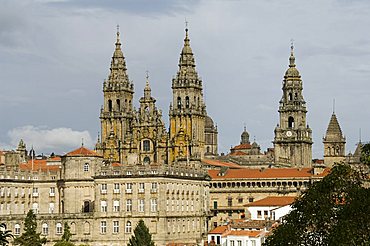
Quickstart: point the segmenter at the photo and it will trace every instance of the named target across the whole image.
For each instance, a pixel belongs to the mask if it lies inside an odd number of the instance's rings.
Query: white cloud
[[[63,128],[65,127],[50,129],[44,126],[36,126],[28,125],[26,126],[18,127],[13,129],[8,132],[8,137],[9,135],[11,145],[17,146],[20,139],[23,139],[26,144],[28,149],[30,149],[32,145],[37,152],[54,152],[60,154],[70,151],[80,146],[83,139],[84,145],[90,148],[93,146],[93,141],[88,131],[77,131],[70,128]]]

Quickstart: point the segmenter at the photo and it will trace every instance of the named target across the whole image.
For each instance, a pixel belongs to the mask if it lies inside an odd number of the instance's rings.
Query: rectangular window
[[[151,193],[157,193],[157,188],[158,184],[156,183],[151,183]]]
[[[131,199],[127,199],[126,202],[126,210],[127,212],[131,212],[132,210],[132,200]]]
[[[138,211],[140,212],[144,212],[145,208],[145,200],[143,199],[139,199],[138,202],[139,202],[138,205]]]
[[[35,186],[32,190],[33,197],[38,197],[39,193],[38,195],[38,188],[36,187]]]
[[[145,189],[145,183],[139,183],[139,188],[138,192],[140,193],[144,193]]]
[[[228,206],[232,206],[232,197],[228,197]]]
[[[114,183],[114,188],[113,193],[115,194],[119,194],[120,192],[120,184],[118,183]]]
[[[264,218],[267,218],[268,216],[268,211],[266,209],[264,212]]]
[[[54,211],[54,203],[49,203],[49,213],[53,213]]]
[[[101,194],[106,194],[107,192],[107,184],[101,184]]]
[[[148,140],[144,140],[143,143],[143,151],[150,151],[150,141]]]
[[[238,203],[243,203],[243,198],[241,197],[238,198]]]
[[[263,211],[259,210],[257,212],[257,218],[262,218],[262,212]]]
[[[217,201],[213,201],[213,208],[216,209],[217,209],[218,205],[218,202]]]
[[[101,221],[100,228],[101,234],[105,234],[107,231],[107,222],[105,221]]]
[[[55,187],[50,187],[49,194],[50,197],[54,197],[55,195]]]
[[[157,212],[157,199],[151,199],[151,212]]]
[[[118,200],[114,200],[113,203],[113,212],[119,212],[120,210],[120,201]]]
[[[133,187],[132,183],[127,183],[126,186],[126,193],[132,193],[132,185]]]
[[[101,212],[107,212],[107,201],[103,200],[102,202],[101,200]]]
[[[118,232],[119,234],[119,221],[113,221],[113,233],[117,234]]]

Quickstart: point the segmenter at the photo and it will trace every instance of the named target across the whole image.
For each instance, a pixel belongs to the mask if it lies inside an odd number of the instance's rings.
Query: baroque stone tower
[[[335,163],[339,163],[345,160],[345,148],[346,140],[342,133],[340,126],[335,113],[333,111],[326,133],[325,137],[323,138],[324,150],[324,164],[330,167]]]
[[[127,156],[130,156],[131,160],[128,162],[134,164],[136,163],[146,165],[155,165],[167,163],[167,148],[168,136],[162,116],[162,111],[157,109],[156,104],[156,99],[152,97],[149,82],[149,75],[147,79],[143,97],[140,100],[140,106],[138,110],[134,112],[134,118],[132,124],[132,141],[124,148],[128,150]]]
[[[105,160],[109,160],[113,162],[122,162],[126,159],[123,152],[124,150],[123,146],[130,142],[132,138],[130,127],[133,117],[133,109],[132,102],[134,91],[134,86],[129,80],[126,67],[125,58],[121,49],[120,36],[119,30],[117,30],[117,39],[115,45],[115,50],[111,62],[110,69],[110,73],[107,80],[103,83],[104,103],[101,109],[100,115],[101,125],[101,143],[99,140],[96,146],[97,151],[103,156]]]
[[[296,67],[293,46],[292,44],[291,49],[291,54],[289,60],[289,67],[285,74],[282,87],[283,93],[282,98],[280,101],[279,111],[280,122],[275,129],[275,137],[273,142],[275,155],[275,163],[283,165],[305,167],[310,167],[312,160],[312,131],[309,127],[306,121],[306,116],[307,112],[306,105],[302,94],[303,86],[300,74]]]
[[[170,147],[169,154],[170,162],[183,158],[193,158],[200,159],[204,157],[205,149],[205,126],[206,108],[203,98],[202,85],[202,81],[197,72],[193,53],[190,45],[190,41],[187,27],[185,33],[184,45],[180,56],[179,65],[179,69],[174,79],[173,77],[172,84],[173,100],[169,110],[170,124]]]

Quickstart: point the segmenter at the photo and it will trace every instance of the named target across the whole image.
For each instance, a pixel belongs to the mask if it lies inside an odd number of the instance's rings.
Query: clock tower
[[[312,160],[312,131],[309,127],[306,120],[307,109],[302,93],[303,89],[303,85],[300,74],[296,67],[293,46],[292,44],[291,49],[291,54],[289,60],[289,67],[285,74],[282,87],[283,93],[282,98],[280,101],[279,111],[280,122],[275,129],[275,137],[273,142],[275,155],[275,163],[279,165],[303,167],[310,167]]]

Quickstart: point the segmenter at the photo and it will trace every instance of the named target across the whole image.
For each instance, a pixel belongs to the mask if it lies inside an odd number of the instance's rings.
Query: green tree
[[[365,164],[370,167],[370,143],[366,143],[368,144],[364,144],[361,149],[361,162]]]
[[[138,224],[134,230],[134,234],[129,240],[128,246],[153,246],[155,245],[153,241],[152,240],[152,236],[150,233],[148,228],[145,224],[143,220],[140,220]]]
[[[41,233],[37,233],[36,231],[37,229],[37,225],[36,216],[33,212],[32,210],[29,210],[25,219],[24,232],[20,237],[18,237],[14,240],[14,244],[16,245],[27,246],[40,246],[46,243],[47,239],[44,237],[42,238],[40,237]]]
[[[9,229],[8,231],[5,223],[1,223],[0,226],[0,245],[3,246],[8,245],[9,243],[9,239],[14,237]]]
[[[332,169],[330,173],[320,181],[316,182],[297,199],[292,205],[292,210],[286,217],[280,226],[275,229],[272,235],[268,237],[264,245],[266,246],[295,245],[317,246],[326,245],[370,245],[370,189],[363,187],[364,178],[361,173],[344,164],[337,164]]]
[[[54,244],[54,246],[74,246],[76,245],[71,242],[70,243],[71,236],[72,238],[72,233],[70,231],[70,227],[66,221],[64,224],[64,231],[61,240]]]

